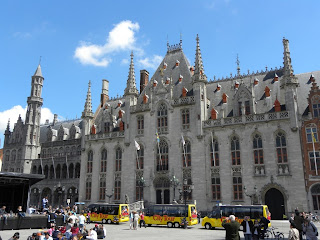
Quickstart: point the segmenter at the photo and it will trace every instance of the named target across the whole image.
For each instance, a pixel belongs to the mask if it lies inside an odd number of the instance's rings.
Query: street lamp
[[[107,187],[105,190],[105,196],[109,198],[109,202],[110,204],[110,199],[114,194],[114,189],[112,189],[112,194],[108,195],[107,192]]]
[[[170,183],[173,188],[173,202],[176,202],[175,197],[175,190],[178,185],[179,185],[179,181],[175,176],[174,174],[170,180]]]
[[[189,180],[185,179],[183,181],[183,189],[179,189],[180,194],[183,194],[184,199],[185,211],[185,216],[183,220],[184,222],[184,227],[186,230],[187,226],[187,214],[188,212],[186,200],[187,200],[187,195],[191,193],[194,188],[194,184],[188,185],[188,181]]]
[[[140,201],[143,201],[143,189],[145,185],[145,181],[142,175],[137,181],[137,185],[139,186],[139,190],[140,194],[139,193]]]
[[[254,189],[254,193],[250,194],[248,194],[246,186],[244,186],[244,192],[246,196],[250,197],[251,201],[251,205],[255,204],[256,202],[257,204],[257,187],[255,184]]]

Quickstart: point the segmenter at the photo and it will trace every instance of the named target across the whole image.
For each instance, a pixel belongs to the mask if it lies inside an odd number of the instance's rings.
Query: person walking
[[[143,212],[141,212],[140,215],[140,229],[142,225],[143,224],[146,229],[146,224],[144,218],[145,217]]]
[[[250,219],[250,217],[249,216],[245,216],[244,219],[244,221],[242,221],[241,225],[243,228],[243,232],[245,240],[250,240],[252,239],[253,223]]]
[[[137,230],[139,217],[139,214],[136,212],[135,211],[133,217],[134,217],[133,221],[134,219],[134,225],[133,223],[134,227],[134,230]]]
[[[303,228],[303,232],[305,235],[306,236],[306,240],[317,240],[318,238],[318,230],[314,223],[311,220],[311,218],[306,218],[305,220],[304,218],[304,223],[302,227]]]
[[[233,215],[231,215],[225,219],[222,223],[222,226],[225,228],[226,232],[226,240],[240,240],[239,232],[240,226],[240,224],[239,223],[235,221],[235,216]],[[230,222],[226,222],[229,220],[230,220]]]
[[[288,240],[299,240],[300,236],[299,238],[299,231],[296,227],[295,223],[293,221],[291,222],[290,223],[290,228],[289,233]]]
[[[85,217],[82,212],[79,217],[79,227],[81,234],[83,229],[86,219]]]
[[[133,217],[133,212],[130,212],[129,217],[130,230],[133,229],[133,221],[134,215]]]

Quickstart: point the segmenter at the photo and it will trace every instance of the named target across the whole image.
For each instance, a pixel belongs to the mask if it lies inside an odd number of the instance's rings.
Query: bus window
[[[161,206],[157,206],[158,205],[154,206],[153,212],[154,210],[153,214],[155,215],[159,215],[162,216],[163,214],[163,207]]]
[[[251,218],[251,213],[250,209],[251,211],[250,207],[241,207],[237,209],[237,214],[236,212],[237,216],[236,217],[243,219],[244,219],[245,216],[250,216]]]
[[[173,206],[169,206],[171,207],[168,207],[167,211],[167,215],[170,216],[176,216],[178,211],[178,209]]]
[[[255,219],[259,219],[261,213],[262,216],[263,214],[263,207],[261,206],[262,207],[258,206],[260,207],[251,207],[251,218]]]
[[[128,214],[128,210],[127,206],[122,206],[121,209],[121,214],[124,215],[128,215],[129,213]]]
[[[224,211],[225,217],[229,217],[231,215],[235,215],[236,216],[235,208],[230,206],[225,206],[225,213]]]
[[[212,213],[211,211],[209,214],[211,218],[220,218],[221,217],[220,214],[220,207],[213,207]]]

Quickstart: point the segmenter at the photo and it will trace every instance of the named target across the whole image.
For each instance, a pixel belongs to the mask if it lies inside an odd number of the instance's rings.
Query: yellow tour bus
[[[145,214],[144,218],[145,222],[148,226],[155,225],[167,225],[169,228],[174,227],[180,227],[180,226],[184,227],[194,225],[198,223],[196,209],[196,205],[192,204],[186,204],[188,205],[180,204],[154,204],[156,205],[151,205],[143,210]],[[185,226],[185,222],[187,223]],[[140,218],[139,221],[140,223]]]
[[[271,219],[271,215],[268,209],[268,205],[222,205],[218,206],[215,206],[211,212],[209,212],[208,216],[204,217],[202,222],[202,226],[203,226],[207,229],[213,229],[217,227],[222,227],[222,223],[225,219],[225,218],[231,216],[229,215],[233,215],[236,217],[236,221],[240,223],[243,221],[245,216],[249,216],[252,221],[256,220],[254,219],[259,219],[261,214],[266,218],[269,220]],[[271,223],[269,223],[269,226],[271,226]]]
[[[98,203],[94,203],[96,204],[91,204],[87,207],[90,212],[91,210],[90,217],[90,221],[93,222],[99,222],[111,224],[112,223],[116,223],[125,222],[129,221],[129,209],[128,204],[116,204]],[[87,214],[88,213],[83,214],[86,216]]]

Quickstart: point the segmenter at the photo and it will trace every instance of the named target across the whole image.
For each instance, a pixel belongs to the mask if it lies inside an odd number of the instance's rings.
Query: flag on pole
[[[181,135],[182,141],[182,145],[184,146],[185,145],[185,141],[183,135]]]
[[[212,152],[213,166],[216,166],[215,155],[215,148],[213,138],[213,134],[211,131],[211,140],[212,148]]]
[[[312,130],[311,128],[312,141],[313,147],[314,164],[315,166],[316,175],[318,175],[317,162],[316,154],[315,150],[315,146],[314,144],[316,141],[316,139]]]
[[[185,141],[183,135],[181,135],[182,141],[183,155],[185,166],[183,167],[187,167],[188,165],[187,164],[185,150]]]
[[[140,150],[140,146],[137,142],[136,140],[135,142],[135,146],[137,150]]]
[[[159,137],[158,132],[156,132],[156,137],[158,144],[160,142],[160,138]]]

